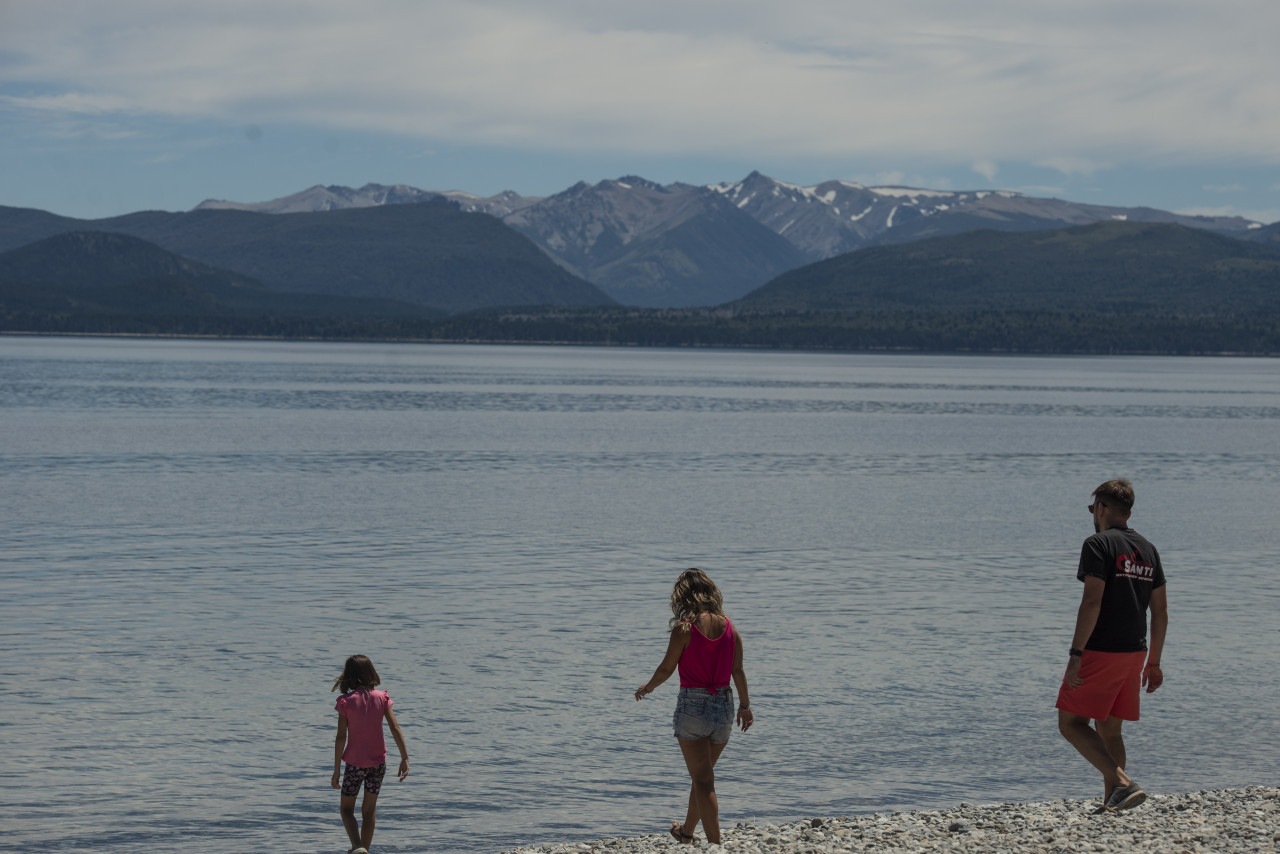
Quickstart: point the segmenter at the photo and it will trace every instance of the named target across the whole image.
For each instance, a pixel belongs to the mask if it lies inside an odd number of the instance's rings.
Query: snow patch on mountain
[[[956,193],[947,191],[925,190],[916,188],[900,187],[870,187],[870,191],[879,195],[894,197],[956,197]]]

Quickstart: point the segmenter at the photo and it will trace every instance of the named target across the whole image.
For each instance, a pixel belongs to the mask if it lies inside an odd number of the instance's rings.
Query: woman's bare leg
[[[693,834],[701,818],[694,789],[691,784],[688,800],[688,807],[683,827],[685,834]],[[710,743],[711,756],[710,760],[713,767],[727,745],[727,742],[720,744]]]
[[[718,810],[718,801],[714,786],[714,765],[725,745],[713,745],[708,737],[692,740],[678,739],[691,778],[692,788],[692,803],[702,824],[709,842],[719,844],[721,840]],[[687,817],[685,828],[685,833],[692,832]]]

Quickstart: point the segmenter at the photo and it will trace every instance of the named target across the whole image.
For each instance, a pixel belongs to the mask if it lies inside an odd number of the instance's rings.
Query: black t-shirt
[[[1137,532],[1127,528],[1113,528],[1088,538],[1083,544],[1077,576],[1082,583],[1088,575],[1107,582],[1096,626],[1086,645],[1086,649],[1107,652],[1134,652],[1147,650],[1147,611],[1152,591],[1165,585],[1165,578],[1158,553],[1154,546]]]

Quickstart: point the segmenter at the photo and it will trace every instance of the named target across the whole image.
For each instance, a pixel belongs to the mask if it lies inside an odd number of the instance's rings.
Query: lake
[[[663,656],[670,584],[689,565],[709,571],[743,635],[756,727],[734,736],[716,772],[725,823],[948,805],[1100,795],[1100,780],[1057,733],[1053,705],[1082,591],[1074,576],[1092,488],[1110,477],[1130,476],[1138,492],[1132,525],[1160,548],[1169,582],[1171,621],[1162,690],[1144,698],[1143,721],[1128,728],[1129,771],[1151,792],[1276,783],[1280,606],[1280,361],[1242,358],[1018,357],[24,337],[0,336],[0,645],[0,729],[15,776],[6,790],[5,846],[26,851],[345,851],[330,775],[336,717],[329,688],[347,654],[369,654],[395,702],[412,757],[409,780],[386,783],[379,805],[378,851],[495,851],[527,843],[660,833],[682,813],[688,782],[670,727],[675,680],[639,704],[631,696]]]

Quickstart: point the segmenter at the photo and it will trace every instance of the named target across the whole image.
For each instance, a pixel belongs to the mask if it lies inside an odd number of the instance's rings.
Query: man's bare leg
[[[1112,716],[1104,720],[1095,721],[1095,727],[1105,746],[1107,751],[1122,771],[1127,765],[1127,756],[1121,731],[1123,720]],[[1114,786],[1105,786],[1104,803],[1109,799]]]
[[[1091,720],[1087,717],[1059,710],[1059,731],[1077,750],[1086,759],[1103,774],[1105,790],[1108,794],[1118,786],[1127,786],[1133,782],[1125,772],[1122,766],[1109,751],[1103,737],[1089,725]]]

